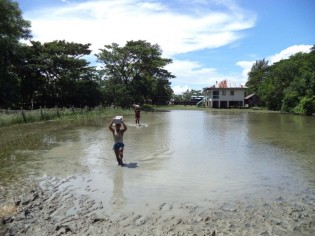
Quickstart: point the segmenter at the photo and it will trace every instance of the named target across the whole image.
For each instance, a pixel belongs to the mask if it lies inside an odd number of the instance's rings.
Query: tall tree
[[[20,46],[19,39],[27,39],[31,38],[30,23],[22,18],[22,13],[17,3],[10,0],[0,0],[0,107],[8,107],[18,103],[19,96],[19,80],[15,72],[15,68],[17,64],[19,51],[20,51]]]
[[[287,112],[291,112],[309,115],[315,112],[315,53],[314,51],[315,47],[313,46],[310,53],[297,53],[288,59],[282,60],[274,64],[268,68],[268,72],[263,80],[257,84],[257,89],[264,105],[271,110],[281,110]]]
[[[246,84],[247,88],[248,87],[247,91],[250,95],[250,93],[254,93],[259,94],[259,88],[262,82],[266,77],[266,75],[268,71],[269,66],[268,65],[268,61],[267,61],[264,59],[263,59],[255,62],[252,67],[250,72],[248,74],[248,81]]]
[[[103,72],[106,79],[112,81],[111,85],[116,84],[124,86],[124,95],[119,93],[123,90],[118,90],[116,86],[112,88],[116,90],[115,96],[121,96],[129,100],[124,102],[120,101],[121,105],[127,105],[133,102],[137,102],[141,103],[146,99],[152,99],[155,95],[153,90],[161,81],[165,81],[164,86],[160,86],[168,97],[166,98],[168,99],[172,98],[169,94],[170,86],[169,79],[176,77],[163,68],[168,64],[173,62],[171,59],[161,58],[162,52],[158,45],[154,45],[142,40],[137,41],[128,41],[124,47],[120,47],[118,44],[114,43],[110,45],[105,45],[105,48],[100,50],[100,53],[96,55],[98,59],[98,61],[104,64]],[[118,101],[117,97],[112,100]]]
[[[169,100],[170,102],[171,96],[172,98],[173,91],[170,86],[170,82],[169,81],[162,78],[158,78],[154,87],[152,95],[152,102],[153,104],[166,105]]]
[[[42,44],[38,42],[31,41],[32,45],[28,50],[28,53],[24,60],[24,64],[19,71],[19,75],[22,80],[23,88],[22,87],[23,94],[29,104],[29,101],[36,96],[36,102],[43,106],[51,107],[56,105],[61,106],[87,106],[97,105],[100,101],[100,94],[97,82],[98,78],[94,67],[90,67],[88,62],[82,57],[90,54],[91,50],[89,48],[90,44],[85,44],[71,43],[63,41],[55,41]]]

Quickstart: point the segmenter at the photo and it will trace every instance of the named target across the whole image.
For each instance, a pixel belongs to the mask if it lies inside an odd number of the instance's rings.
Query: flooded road
[[[60,192],[67,191],[76,196],[86,196],[100,203],[110,212],[124,211],[128,209],[140,209],[145,210],[165,202],[197,202],[201,205],[210,205],[231,200],[236,201],[266,201],[283,196],[297,202],[301,194],[313,194],[315,189],[315,117],[294,116],[275,113],[253,113],[232,110],[230,111],[178,111],[147,113],[143,112],[141,119],[142,126],[136,127],[132,116],[124,118],[128,128],[124,138],[125,148],[124,155],[125,167],[118,166],[112,149],[113,137],[107,126],[110,120],[88,123],[61,131],[45,133],[44,127],[39,139],[33,139],[41,143],[40,148],[27,148],[17,142],[15,150],[0,159],[0,186],[7,186],[22,179],[39,180],[48,177],[66,180],[59,187]],[[75,211],[75,205],[69,210],[69,214]]]

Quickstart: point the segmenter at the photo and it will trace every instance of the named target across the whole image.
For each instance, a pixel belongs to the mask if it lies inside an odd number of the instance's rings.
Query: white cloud
[[[221,81],[226,79],[237,82],[237,83],[241,83],[240,79],[238,75],[225,75],[221,74],[214,68],[207,68],[198,62],[194,61],[185,60],[179,61],[181,60],[176,60],[171,64],[166,66],[166,69],[172,72],[177,77],[171,80],[173,89],[175,94],[178,94],[187,91],[187,89],[201,90],[202,89],[214,85],[217,81]]]
[[[287,59],[291,56],[299,52],[309,53],[312,46],[313,45],[294,45],[285,49],[274,55],[267,57],[267,61],[268,60],[270,65],[275,63],[283,59]]]
[[[61,0],[61,1],[70,5],[71,3],[67,0]]]
[[[255,62],[256,61],[240,61],[235,64],[239,66],[242,68],[241,84],[245,85],[248,79],[248,74],[250,71],[252,67]]]
[[[160,45],[165,55],[169,57],[179,53],[184,53],[207,48],[214,48],[226,45],[235,41],[241,37],[240,31],[246,29],[253,27],[255,19],[253,16],[244,17],[239,9],[230,9],[225,6],[224,11],[214,11],[206,8],[197,14],[191,14],[193,9],[189,12],[181,12],[157,1],[115,0],[99,1],[101,0],[92,0],[86,2],[67,5],[58,8],[38,9],[33,12],[26,12],[24,16],[32,22],[32,31],[34,35],[34,40],[38,40],[43,42],[52,41],[57,39],[92,44],[92,48],[95,52],[106,44],[110,44],[113,42],[124,45],[127,40],[146,40],[152,43],[156,43]]]
[[[182,94],[188,90],[192,90],[191,89],[188,85],[181,85],[183,86],[179,85],[177,85],[172,88],[174,92],[174,94],[178,95],[181,94]]]
[[[184,61],[174,60],[172,64],[166,66],[166,69],[170,71],[174,74],[179,78],[180,78],[180,82],[186,84],[202,85],[207,84],[211,81],[208,79],[212,76],[215,76],[216,72],[215,69],[211,68],[205,68],[200,64],[198,62],[186,60]]]

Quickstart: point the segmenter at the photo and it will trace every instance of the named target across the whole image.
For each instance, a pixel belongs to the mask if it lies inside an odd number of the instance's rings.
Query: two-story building
[[[216,108],[242,107],[244,106],[244,102],[245,94],[246,87],[240,84],[226,80],[222,80],[224,81],[218,82],[214,85],[203,89],[203,93],[205,97],[205,103],[207,107]]]

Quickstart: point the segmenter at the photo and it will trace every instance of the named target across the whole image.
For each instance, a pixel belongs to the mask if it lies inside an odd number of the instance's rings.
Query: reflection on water
[[[71,176],[78,176],[64,185],[65,188],[71,188],[73,192],[87,195],[102,202],[104,206],[114,211],[130,207],[144,206],[148,203],[154,203],[170,201],[216,201],[220,199],[268,198],[285,194],[294,197],[294,193],[315,189],[315,149],[313,142],[315,135],[315,117],[292,116],[274,113],[251,113],[230,110],[232,111],[175,111],[160,113],[144,113],[141,118],[144,126],[136,127],[132,117],[126,118],[128,129],[124,137],[125,145],[124,156],[126,167],[118,167],[112,147],[113,138],[107,127],[107,121],[77,127],[69,130],[47,133],[43,130],[41,141],[46,147],[28,149],[17,144],[16,150],[1,158],[0,163],[0,185],[7,185],[22,178],[49,176],[64,178]]]
[[[123,174],[123,170],[119,168],[118,167],[115,171],[115,173],[113,179],[113,188],[111,200],[111,204],[115,210],[122,208],[126,203],[126,199],[124,195],[123,189],[124,185]]]

